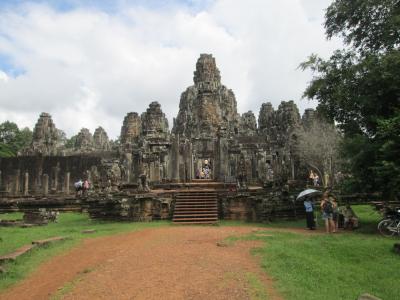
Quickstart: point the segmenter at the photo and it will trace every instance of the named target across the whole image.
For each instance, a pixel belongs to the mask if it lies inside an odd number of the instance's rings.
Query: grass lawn
[[[382,237],[376,233],[376,226],[380,216],[369,206],[354,206],[353,208],[360,218],[361,226],[359,230],[338,234],[302,235],[304,234],[265,231],[268,235],[261,235],[254,233],[244,238],[264,241],[263,247],[255,250],[254,254],[260,256],[262,268],[276,281],[276,287],[286,299],[355,299],[363,293],[369,293],[384,299],[400,299],[400,286],[399,282],[400,274],[400,257],[392,251],[393,245],[397,240]],[[291,227],[305,227],[305,221],[300,222],[290,222]],[[272,226],[281,227],[278,222]]]
[[[33,270],[42,262],[54,255],[71,248],[84,238],[90,238],[124,232],[169,225],[171,222],[161,221],[142,223],[134,222],[130,223],[118,222],[109,222],[93,221],[89,219],[87,215],[78,213],[65,213],[60,215],[58,223],[50,223],[46,226],[39,226],[30,228],[4,227],[0,227],[0,256],[9,253],[24,245],[29,244],[35,240],[44,239],[57,236],[64,236],[69,238],[68,240],[56,243],[50,246],[41,248],[37,248],[19,258],[14,262],[10,262],[5,265],[7,272],[6,274],[0,274],[0,291],[22,279]],[[22,214],[16,213],[0,215],[0,219],[22,219]],[[96,233],[86,234],[81,232],[86,229],[95,229]]]

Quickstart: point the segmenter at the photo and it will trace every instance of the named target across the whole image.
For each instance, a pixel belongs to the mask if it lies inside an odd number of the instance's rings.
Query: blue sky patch
[[[68,11],[80,8],[89,8],[100,10],[112,14],[118,12],[122,7],[129,6],[138,6],[148,8],[154,10],[161,10],[173,7],[184,7],[196,12],[206,9],[215,0],[51,0],[32,0],[28,1],[18,0],[0,0],[0,9],[11,9],[14,7],[25,4],[36,4],[47,5],[58,11]]]
[[[10,56],[3,53],[0,53],[0,70],[1,70],[6,73],[9,77],[13,77],[14,78],[25,73],[25,70],[19,67],[14,64],[11,57]]]

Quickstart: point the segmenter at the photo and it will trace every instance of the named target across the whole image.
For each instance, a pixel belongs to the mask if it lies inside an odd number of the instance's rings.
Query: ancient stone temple
[[[20,195],[68,195],[74,190],[74,182],[80,179],[88,179],[92,184],[91,203],[102,203],[107,207],[116,207],[117,213],[127,218],[138,218],[137,211],[154,211],[155,202],[159,213],[166,202],[169,210],[175,196],[167,191],[173,188],[189,188],[198,185],[204,180],[225,188],[218,197],[220,206],[226,198],[227,186],[234,187],[236,191],[249,191],[249,186],[263,189],[256,205],[249,204],[252,210],[258,205],[270,208],[288,195],[283,196],[286,186],[304,177],[304,170],[294,152],[294,130],[300,126],[307,126],[313,116],[313,110],[307,110],[302,119],[294,101],[283,101],[276,110],[269,102],[261,104],[257,122],[254,112],[249,111],[240,115],[237,110],[237,103],[233,91],[222,84],[220,71],[212,54],[201,54],[196,64],[192,84],[181,94],[178,115],[174,119],[172,131],[160,104],[153,100],[145,112],[128,112],[122,123],[119,143],[110,141],[104,129],[98,126],[93,135],[84,127],[78,134],[73,148],[65,149],[60,142],[59,134],[49,114],[42,113],[35,127],[31,145],[19,157],[6,159],[0,157],[0,193],[5,197],[16,197]],[[267,194],[274,195],[275,202],[264,203]],[[152,195],[152,190],[164,190],[163,194]],[[252,218],[261,218],[262,213],[255,211]],[[221,208],[219,214],[230,214]],[[103,211],[98,206],[96,211]],[[230,207],[234,204],[224,203]],[[208,187],[214,186],[209,182]]]

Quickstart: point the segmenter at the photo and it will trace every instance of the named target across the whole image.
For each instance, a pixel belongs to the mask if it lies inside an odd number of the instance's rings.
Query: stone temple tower
[[[236,130],[239,123],[240,117],[237,112],[237,103],[233,91],[221,84],[221,77],[214,58],[211,54],[201,54],[196,64],[196,69],[194,73],[194,84],[186,89],[181,96],[178,116],[175,120],[172,132],[178,134],[182,135],[188,138],[209,137],[215,136],[219,128],[223,128],[232,133]]]

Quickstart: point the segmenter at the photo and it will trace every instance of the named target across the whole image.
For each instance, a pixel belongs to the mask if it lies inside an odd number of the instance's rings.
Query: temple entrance
[[[213,164],[213,162],[211,158],[207,157],[208,158],[199,158],[194,161],[195,179],[204,180],[210,180],[214,179]]]

